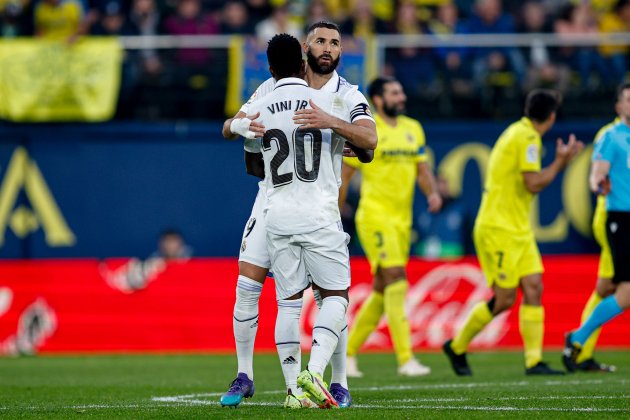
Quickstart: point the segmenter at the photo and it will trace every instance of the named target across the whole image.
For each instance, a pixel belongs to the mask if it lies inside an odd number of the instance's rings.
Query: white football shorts
[[[310,286],[309,278],[317,285],[324,289],[331,290],[347,290],[350,286],[350,270],[348,245],[350,237],[343,229],[340,221],[310,233],[292,235],[277,235],[270,232],[267,233],[269,252],[271,258],[276,288],[276,299],[286,299],[304,290]]]
[[[267,244],[266,230],[266,226],[263,213],[266,197],[265,193],[259,189],[248,221],[243,232],[239,256],[239,261],[243,261],[260,267],[269,269],[271,265]]]

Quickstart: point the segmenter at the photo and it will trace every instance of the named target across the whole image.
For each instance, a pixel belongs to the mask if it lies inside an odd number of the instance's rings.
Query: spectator
[[[108,2],[100,5],[99,9],[91,9],[91,13],[95,23],[91,27],[91,34],[97,36],[120,36],[133,35],[134,33],[126,19],[122,4],[117,0],[111,0]],[[127,117],[133,114],[129,105],[138,77],[138,70],[135,61],[136,55],[127,53],[123,57],[121,72],[121,82],[116,111],[116,117]]]
[[[529,47],[523,49],[523,55],[526,59],[528,65],[525,83],[525,90],[528,91],[540,87],[553,88],[563,93],[567,92],[570,79],[569,68],[561,63],[557,64],[551,61],[550,53],[547,47],[540,41],[535,42]],[[522,6],[521,13],[522,22],[518,31],[522,33],[547,33],[551,31],[551,27],[548,23],[545,6],[537,1],[528,1]]]
[[[606,62],[610,75],[609,85],[616,85],[620,84],[624,81],[627,70],[626,56],[629,50],[627,45],[616,46],[606,45],[602,45],[598,50]],[[630,31],[630,0],[619,0],[615,5],[612,13],[608,13],[603,16],[600,22],[600,29],[602,33],[626,32]]]
[[[79,32],[84,13],[82,5],[77,0],[40,0],[35,7],[34,24],[36,35],[42,38],[60,40],[68,40],[74,37]]]
[[[526,68],[524,59],[520,51],[516,48],[477,48],[474,53],[473,70],[473,75],[476,86],[482,88],[488,79],[488,75],[499,72],[505,72],[509,71],[513,73],[517,81],[520,85],[524,80]],[[515,33],[516,29],[512,18],[502,11],[501,0],[475,0],[475,12],[468,21],[470,34],[498,34]]]
[[[178,230],[169,227],[161,232],[158,243],[158,250],[152,254],[149,258],[158,258],[166,261],[181,260],[186,260],[192,258],[192,249],[186,244],[182,235]]]
[[[436,73],[433,58],[430,51],[427,49],[412,47],[403,47],[398,49],[394,50],[389,60],[394,70],[395,76],[409,94],[415,96],[436,96],[438,89],[436,82]],[[395,29],[397,34],[414,35],[428,33],[428,30],[420,23],[416,17],[416,5],[412,2],[407,1],[400,4],[397,10],[395,25]]]
[[[177,4],[176,14],[167,18],[164,25],[166,33],[173,35],[210,35],[219,33],[219,25],[209,16],[202,13],[201,0],[179,0]],[[210,53],[207,49],[181,49],[177,51],[177,60],[180,65],[187,66],[200,67],[208,64]]]
[[[221,16],[221,32],[225,34],[235,34],[248,35],[254,33],[253,26],[249,19],[248,11],[244,4],[236,0],[230,0],[224,5]]]
[[[313,0],[309,5],[307,11],[304,28],[308,29],[312,24],[323,21],[331,21],[326,4],[324,0]]]
[[[31,0],[0,0],[0,37],[14,37],[32,35],[33,31],[33,21],[32,17],[33,13],[33,6]]]
[[[281,33],[286,33],[300,39],[303,37],[302,31],[298,25],[291,21],[288,11],[288,6],[285,4],[274,9],[270,17],[262,21],[256,25],[255,30],[257,38],[262,42],[267,43],[274,35]]]
[[[387,33],[389,29],[386,22],[376,17],[373,13],[371,3],[367,0],[356,0],[356,1],[349,17],[340,25],[341,33],[345,35],[349,35],[360,38],[376,34],[377,33]]]
[[[136,35],[159,35],[161,31],[161,17],[154,0],[134,0],[127,24],[131,34]],[[139,66],[140,74],[154,78],[161,74],[163,67],[161,60],[156,50],[147,48],[139,51],[139,56],[137,62]]]
[[[582,46],[578,48],[572,47],[564,47],[559,49],[558,54],[560,59],[569,65],[572,69],[577,70],[580,77],[580,84],[583,89],[594,90],[598,87],[598,80],[592,78],[591,72],[595,69],[600,77],[600,81],[606,79],[607,69],[604,61],[594,47],[584,47]],[[555,23],[554,28],[557,33],[568,38],[581,34],[594,34],[599,32],[598,26],[595,15],[589,3],[581,3],[577,5],[567,5],[561,11],[558,19]]]
[[[102,11],[99,11],[100,19],[92,26],[91,31],[92,34],[98,36],[114,36],[131,35],[132,33],[128,25],[125,25],[126,21],[125,15],[121,5],[118,1],[114,0],[105,4]]]
[[[246,5],[249,17],[253,26],[257,25],[260,22],[270,16],[273,10],[268,0],[246,0]]]
[[[437,47],[434,51],[446,83],[447,88],[454,94],[461,96],[469,96],[472,92],[472,71],[470,61],[470,49],[463,47]],[[431,21],[429,25],[430,32],[438,36],[454,34],[465,34],[469,32],[466,23],[459,19],[459,12],[456,4],[451,1],[442,5],[437,9],[436,18]]]

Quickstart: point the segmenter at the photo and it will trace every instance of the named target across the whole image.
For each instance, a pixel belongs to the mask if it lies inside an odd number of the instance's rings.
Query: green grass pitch
[[[241,419],[314,417],[379,418],[434,418],[463,419],[497,417],[520,418],[630,418],[630,351],[620,352],[600,352],[598,356],[601,360],[618,366],[618,371],[612,374],[582,373],[557,377],[529,377],[524,375],[521,352],[480,352],[468,356],[475,375],[468,378],[457,378],[451,371],[444,356],[439,353],[418,354],[422,362],[432,367],[432,375],[420,378],[401,378],[396,375],[394,355],[390,354],[367,354],[359,356],[360,367],[365,373],[365,378],[349,380],[355,406],[342,410],[303,410],[291,411],[281,408],[284,397],[282,376],[277,356],[273,354],[257,355],[255,359],[256,395],[235,409],[221,407],[217,401],[235,375],[236,361],[233,355],[157,355],[71,356],[0,358],[0,417],[7,418],[209,418],[237,418]],[[559,352],[546,352],[547,359],[557,368],[561,367]]]

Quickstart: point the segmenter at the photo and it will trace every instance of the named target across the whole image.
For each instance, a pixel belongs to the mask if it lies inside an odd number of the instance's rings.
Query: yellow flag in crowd
[[[119,91],[121,69],[122,49],[117,39],[105,38],[84,38],[71,45],[61,42],[25,38],[0,41],[0,118],[21,122],[74,121],[103,121],[111,118],[114,114]]]

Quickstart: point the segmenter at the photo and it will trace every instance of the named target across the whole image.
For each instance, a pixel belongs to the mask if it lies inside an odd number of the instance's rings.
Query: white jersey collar
[[[340,84],[340,77],[336,71],[335,69],[332,74],[332,77],[324,84],[320,90],[335,93],[333,92],[338,92]]]
[[[308,87],[307,83],[303,79],[292,77],[289,77],[278,80],[276,83],[274,89],[275,90],[280,87],[284,86],[299,85],[303,86]]]

